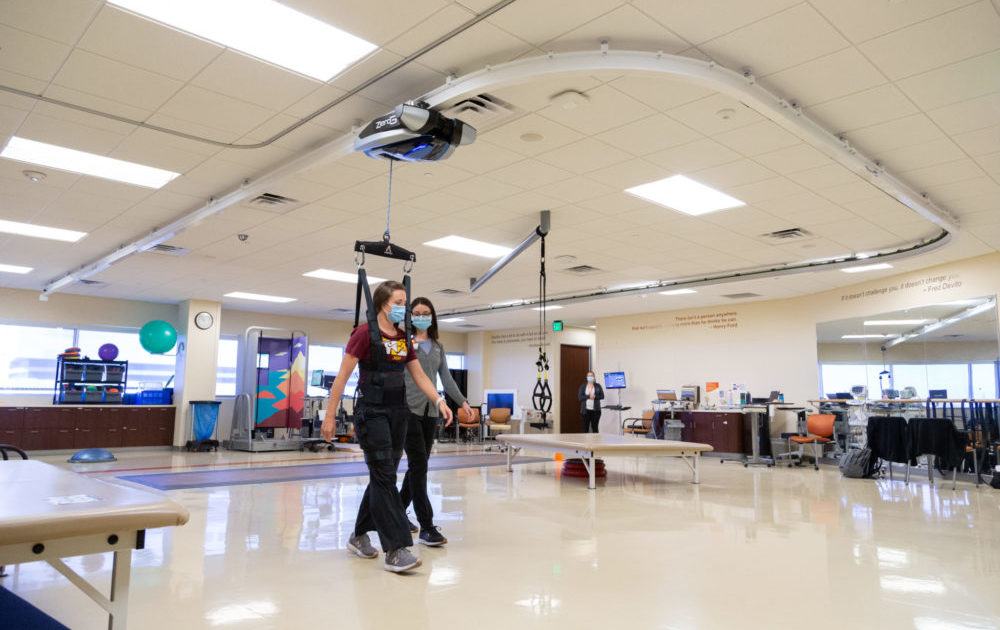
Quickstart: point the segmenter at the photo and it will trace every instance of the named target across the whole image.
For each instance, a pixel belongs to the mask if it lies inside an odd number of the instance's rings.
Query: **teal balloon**
[[[152,354],[162,354],[167,352],[174,348],[177,340],[177,331],[170,323],[162,320],[153,320],[146,323],[140,330],[139,336],[141,346],[147,351]]]

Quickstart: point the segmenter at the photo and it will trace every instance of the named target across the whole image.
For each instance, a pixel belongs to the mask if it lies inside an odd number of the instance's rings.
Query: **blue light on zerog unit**
[[[421,143],[408,150],[399,157],[404,160],[409,161],[418,161],[423,158],[427,149],[431,148],[431,143]]]

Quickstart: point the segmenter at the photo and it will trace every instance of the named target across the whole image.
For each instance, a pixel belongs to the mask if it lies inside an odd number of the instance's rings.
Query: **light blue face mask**
[[[428,329],[432,324],[433,319],[431,315],[413,315],[411,319],[414,326],[419,330],[423,331]]]
[[[395,305],[394,303],[391,307],[388,317],[391,322],[395,324],[403,322],[405,318],[407,309],[405,305]]]

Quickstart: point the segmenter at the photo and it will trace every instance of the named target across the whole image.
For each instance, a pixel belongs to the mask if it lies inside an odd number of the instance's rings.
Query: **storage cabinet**
[[[744,424],[744,415],[740,412],[685,411],[680,414],[680,419],[684,426],[682,433],[682,440],[710,444],[717,452],[730,453],[746,453],[743,434]]]
[[[47,407],[0,407],[0,443],[11,444],[26,450],[73,450],[87,448],[117,448],[125,446],[170,446],[173,440],[174,407],[155,408],[138,406],[106,407],[77,407],[64,405]]]

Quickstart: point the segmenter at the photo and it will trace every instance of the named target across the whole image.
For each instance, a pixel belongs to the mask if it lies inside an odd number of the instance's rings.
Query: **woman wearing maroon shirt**
[[[369,470],[369,483],[360,506],[353,536],[348,540],[348,549],[360,557],[375,558],[379,555],[370,542],[367,531],[376,530],[385,553],[384,568],[397,574],[419,566],[420,562],[410,551],[413,541],[396,485],[396,474],[403,450],[409,413],[405,392],[404,369],[408,370],[418,388],[435,404],[446,421],[452,420],[452,413],[420,366],[406,332],[397,327],[404,321],[407,307],[405,288],[399,282],[388,281],[380,284],[373,293],[372,307],[375,312],[378,329],[374,334],[367,323],[357,327],[350,337],[340,369],[332,387],[328,410],[321,429],[324,439],[332,440],[335,427],[334,410],[338,408],[347,381],[356,366],[360,365],[357,400],[354,411],[355,431]]]

